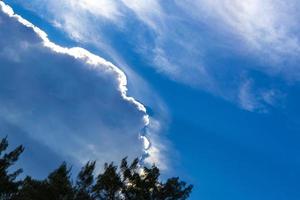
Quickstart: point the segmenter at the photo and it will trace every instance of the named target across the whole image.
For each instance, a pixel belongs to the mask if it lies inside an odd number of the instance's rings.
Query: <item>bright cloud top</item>
[[[158,155],[156,145],[149,143],[147,133],[141,131],[150,124],[149,117],[144,106],[133,98],[127,95],[127,82],[125,74],[111,63],[81,48],[65,48],[52,43],[47,37],[46,33],[14,13],[12,9],[1,1],[0,6],[0,37],[6,39],[0,41],[0,57],[1,63],[0,72],[2,77],[0,87],[0,120],[2,125],[2,130],[18,130],[18,133],[7,133],[11,135],[23,134],[61,156],[75,160],[79,163],[83,163],[89,160],[97,159],[100,163],[111,160],[117,161],[126,156],[133,158],[148,153],[147,161],[160,161],[150,155],[153,147]]]

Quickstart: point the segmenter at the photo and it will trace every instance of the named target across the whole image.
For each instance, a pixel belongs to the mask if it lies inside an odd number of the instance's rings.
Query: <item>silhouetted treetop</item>
[[[71,169],[64,161],[57,169],[52,172],[43,180],[37,180],[29,176],[22,180],[17,180],[17,176],[23,171],[20,169],[10,173],[9,168],[15,164],[21,154],[24,150],[23,146],[19,146],[15,149],[9,152],[5,153],[8,147],[8,140],[5,138],[0,141],[0,200],[184,200],[188,198],[192,190],[192,186],[188,185],[177,177],[168,179],[164,182],[159,179],[160,175],[160,171],[156,166],[148,167],[139,165],[139,159],[134,159],[129,165],[126,157],[123,159],[119,167],[113,163],[106,163],[102,172],[96,175],[96,161],[88,161],[85,166],[82,167],[74,181],[72,180]]]

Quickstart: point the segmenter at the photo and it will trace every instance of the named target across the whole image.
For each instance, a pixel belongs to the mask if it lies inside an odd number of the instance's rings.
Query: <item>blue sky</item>
[[[63,160],[73,163],[76,168],[89,159],[97,159],[99,164],[110,160],[117,161],[126,155],[130,157],[143,156],[146,163],[154,162],[162,169],[165,176],[178,175],[195,186],[191,199],[220,200],[250,199],[295,200],[300,199],[299,182],[300,175],[299,142],[300,121],[299,109],[300,92],[299,79],[300,26],[298,22],[300,5],[297,1],[269,0],[264,1],[254,0],[193,0],[160,1],[156,0],[122,0],[118,1],[104,0],[45,0],[39,1],[5,0],[12,9],[29,23],[16,16],[3,4],[0,19],[1,50],[0,55],[1,85],[0,134],[8,135],[13,144],[23,143],[28,146],[22,162],[26,171],[40,177]]]

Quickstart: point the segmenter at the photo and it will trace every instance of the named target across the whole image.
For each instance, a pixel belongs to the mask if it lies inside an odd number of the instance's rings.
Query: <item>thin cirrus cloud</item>
[[[299,36],[296,34],[300,27],[297,19],[299,15],[300,4],[296,1],[269,0],[265,1],[253,0],[238,1],[238,0],[231,1],[225,0],[226,1],[216,0],[211,1],[205,0],[198,0],[193,2],[185,1],[177,1],[180,5],[190,11],[193,16],[199,20],[209,20],[209,23],[213,23],[237,36],[242,38],[248,47],[253,49],[255,51],[259,51],[258,54],[264,54],[275,60],[286,59],[282,56],[296,56],[299,52],[300,49]]]
[[[281,92],[273,88],[266,89],[256,88],[255,85],[254,81],[251,79],[247,79],[243,81],[238,89],[238,93],[237,97],[239,104],[240,107],[246,110],[251,112],[255,111],[257,112],[264,113],[268,112],[268,107],[273,106],[277,106],[279,101],[284,98],[284,94]]]
[[[250,90],[241,90],[244,84],[244,77],[245,71],[257,70],[268,76],[277,76],[284,79],[299,80],[300,76],[297,69],[298,56],[300,49],[299,37],[296,33],[299,28],[297,18],[300,4],[294,0],[287,2],[280,0],[270,1],[248,0],[242,1],[200,0],[192,1],[188,0],[176,1],[143,0],[139,1],[133,0],[112,1],[102,0],[92,0],[88,3],[84,0],[74,1],[66,0],[62,1],[50,0],[42,3],[38,1],[15,1],[55,24],[64,31],[68,33],[70,37],[80,42],[96,44],[98,48],[111,53],[111,57],[126,61],[126,58],[120,58],[117,51],[110,43],[111,37],[102,31],[107,25],[117,27],[116,31],[124,32],[133,41],[137,52],[151,64],[158,72],[163,74],[175,81],[189,85],[195,88],[201,89],[235,103],[247,110],[260,110],[260,108],[254,109],[247,109],[240,100],[241,91],[252,91]],[[234,64],[235,62],[230,62],[233,57],[239,57],[244,60],[250,60],[259,64],[252,65]],[[131,20],[136,20],[145,25],[141,32],[141,26],[127,26]],[[261,90],[269,91],[268,93],[276,89],[269,87],[262,86]],[[264,98],[259,98],[260,103],[253,103],[253,105],[264,105]],[[252,82],[256,82],[255,77],[248,77]],[[95,5],[105,5],[97,9]],[[252,94],[242,96],[252,96],[256,94]],[[271,97],[276,99],[276,95]]]
[[[122,0],[122,3],[128,8],[135,13],[135,14],[138,18],[149,26],[157,31],[159,31],[160,27],[159,29],[160,23],[163,23],[164,13],[160,5],[159,1],[155,0],[142,0],[144,1],[136,0]]]
[[[16,137],[21,142],[37,144],[40,153],[37,160],[43,160],[43,151],[52,156],[58,155],[65,159],[75,161],[74,165],[79,165],[87,161],[96,159],[101,163],[108,161],[118,161],[127,155],[130,159],[147,154],[146,162],[161,162],[164,167],[158,144],[148,141],[148,132],[141,131],[152,127],[144,106],[133,98],[127,95],[127,82],[125,74],[111,63],[81,48],[65,48],[52,43],[44,32],[13,12],[14,11],[0,0],[0,37],[6,39],[0,41],[1,48],[0,53],[1,66],[0,111],[1,135],[6,134],[12,137],[18,135],[23,137]],[[41,166],[38,162],[35,167]]]

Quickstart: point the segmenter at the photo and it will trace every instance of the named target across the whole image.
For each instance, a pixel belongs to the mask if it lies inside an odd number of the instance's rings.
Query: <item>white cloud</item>
[[[256,98],[255,95],[252,90],[252,81],[248,80],[247,80],[240,86],[238,96],[238,101],[241,107],[246,110],[249,111],[254,111],[261,108],[261,105]]]
[[[47,34],[40,29],[13,12],[11,8],[0,1],[0,37],[6,40],[0,40],[0,64],[1,81],[0,92],[0,122],[8,127],[17,127],[20,131],[7,134],[12,135],[21,133],[61,156],[75,160],[80,163],[85,162],[90,159],[96,159],[101,162],[112,160],[119,161],[123,156],[136,157],[141,156],[145,151],[145,147],[139,135],[144,127],[149,125],[149,117],[143,104],[137,101],[132,97],[127,96],[127,80],[125,74],[118,68],[111,63],[98,56],[78,47],[72,48],[65,48],[53,43],[48,39]],[[152,148],[147,146],[147,151]]]
[[[122,58],[110,43],[110,36],[102,30],[107,26],[113,27],[118,31],[125,33],[135,43],[137,51],[159,72],[166,75],[171,79],[211,93],[233,102],[237,102],[236,97],[241,94],[239,89],[242,88],[243,82],[236,83],[235,77],[241,75],[244,71],[256,69],[261,72],[286,78],[299,80],[300,76],[298,65],[300,46],[298,34],[300,27],[297,21],[300,5],[297,1],[269,0],[264,1],[254,0],[239,1],[235,0],[198,0],[192,1],[188,0],[176,1],[172,3],[156,0],[89,1],[51,0],[42,2],[38,1],[27,2],[15,0],[41,15],[47,20],[53,22],[71,37],[79,42],[93,44],[96,48],[109,52],[110,56],[119,61],[122,65],[126,66],[126,58]],[[240,57],[251,60],[257,64],[244,66],[243,63],[236,64],[236,60],[230,61],[234,57]],[[140,26],[127,26],[132,20],[136,23],[137,19],[142,23],[147,25],[148,29]],[[100,5],[102,9],[93,9]],[[132,19],[132,12],[136,18]],[[264,101],[261,97],[259,101]]]
[[[117,20],[122,15],[119,10],[118,5],[116,2],[117,1],[105,0],[79,0],[75,1],[69,0],[68,4],[70,4],[73,8],[74,6],[74,11],[77,9],[81,10],[85,10],[89,12],[94,15],[98,16],[102,16],[108,19],[113,20]]]
[[[297,21],[300,4],[296,1],[268,0],[264,1],[256,0],[246,0],[242,1],[236,0],[198,0],[196,1],[177,1],[181,6],[186,8],[188,12],[189,12],[200,21],[205,22],[214,26],[222,32],[226,31],[236,35],[238,37],[242,38],[248,47],[259,54],[263,60],[266,55],[269,60],[277,62],[286,58],[286,56],[297,56],[300,51],[300,45],[297,33],[300,27]],[[239,48],[241,48],[241,43]]]
[[[155,119],[151,118],[150,122],[151,122],[147,128],[151,130],[151,134],[148,134],[147,138],[148,140],[143,144],[149,148],[146,148],[146,155],[151,155],[149,156],[145,156],[145,160],[144,158],[145,163],[158,163],[157,167],[158,166],[160,170],[164,170],[168,169],[169,159],[166,157],[169,150],[166,145],[166,141],[161,138],[164,137],[160,134],[161,130],[161,126],[160,122]],[[161,142],[164,141],[163,143]],[[165,162],[160,162],[163,161]]]
[[[123,3],[136,14],[137,17],[146,24],[155,30],[158,31],[160,30],[161,23],[163,23],[164,13],[162,9],[158,0],[122,0]]]
[[[91,1],[86,4],[83,0],[79,1],[63,0],[65,1],[52,0],[43,2],[37,1],[25,2],[27,1],[16,1],[28,9],[32,10],[64,31],[72,38],[79,42],[91,44],[97,48],[110,53],[110,56],[117,60],[121,60],[114,49],[109,43],[109,35],[105,35],[103,31],[107,25],[119,27],[121,31],[127,31],[126,25],[131,19],[130,13],[134,14],[138,20],[147,26],[155,35],[153,42],[154,46],[147,44],[140,46],[144,39],[140,33],[133,30],[136,35],[132,34],[132,39],[137,41],[136,48],[139,49],[145,48],[142,51],[150,61],[152,66],[156,67],[158,71],[170,77],[174,80],[193,85],[203,85],[210,81],[208,75],[201,62],[202,50],[194,45],[200,45],[197,36],[197,32],[192,33],[181,19],[174,13],[166,13],[160,1],[156,0],[122,0],[122,2],[112,1]],[[183,29],[190,33],[187,35],[182,35]],[[102,15],[102,10],[110,16],[111,18]],[[101,5],[106,2],[110,2],[108,7]],[[103,9],[93,9],[100,5]],[[182,30],[176,29],[177,26],[181,26]],[[92,7],[91,3],[97,5]],[[192,40],[192,42],[186,42]]]
[[[101,42],[102,38],[101,34],[97,33],[99,26],[105,24],[107,21],[116,23],[120,21],[123,16],[121,7],[117,1],[113,0],[79,0],[75,1],[71,0],[56,0],[26,1],[15,1],[23,5],[28,9],[36,11],[41,17],[45,18],[56,27],[60,28],[67,33],[73,39],[79,41],[96,41],[99,43]]]
[[[273,88],[256,88],[254,80],[250,79],[245,79],[240,85],[238,90],[237,101],[241,108],[248,111],[252,112],[267,113],[269,107],[274,107],[279,106],[281,101],[284,99],[285,95],[281,92]]]

